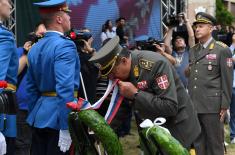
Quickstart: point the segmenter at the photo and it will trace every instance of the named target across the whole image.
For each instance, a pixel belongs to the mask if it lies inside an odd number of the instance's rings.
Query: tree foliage
[[[224,5],[222,1],[223,0],[216,0],[216,19],[218,24],[225,25],[231,25],[234,20],[234,16],[230,13]]]

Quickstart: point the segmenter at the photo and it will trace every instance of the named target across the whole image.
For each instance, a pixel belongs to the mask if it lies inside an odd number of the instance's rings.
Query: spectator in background
[[[217,28],[213,31],[212,36],[214,37],[215,35],[215,40],[220,41],[224,43],[226,43],[227,39],[227,33],[225,28],[220,25],[222,24],[217,24],[216,27]]]
[[[112,29],[115,34],[116,34],[116,30],[119,24],[120,23],[118,19],[116,19],[115,24],[117,25],[113,26],[113,28]]]
[[[235,78],[233,80],[233,86],[232,97],[230,107],[230,123],[229,121],[230,129],[230,136],[231,144],[235,144]],[[235,33],[233,33],[232,38],[232,43],[230,47],[230,49],[232,53],[232,57],[234,64],[235,62]],[[233,66],[233,72],[234,78],[235,76],[235,70]]]
[[[77,47],[80,60],[81,68],[81,72],[82,78],[80,77],[81,80],[83,80],[84,86],[85,87],[80,86],[79,91],[79,97],[86,99],[85,96],[84,92],[86,92],[87,98],[87,100],[91,103],[95,103],[96,93],[96,87],[98,74],[99,70],[97,66],[96,66],[92,63],[88,61],[93,55],[96,51],[92,46],[93,39],[92,36],[86,41],[87,40],[80,40],[84,43],[82,45],[76,44]],[[91,33],[89,29],[85,28],[84,28],[80,31],[87,33]],[[79,74],[78,72],[77,74]]]
[[[189,46],[186,45],[186,42],[184,37],[180,35],[177,36],[173,39],[172,39],[174,27],[169,27],[169,28],[165,37],[165,43],[167,46],[169,50],[169,52],[176,60],[175,67],[185,88],[187,88],[188,79],[187,78],[185,75],[185,70],[188,66],[189,62],[189,48],[195,45],[194,32],[191,25],[189,21],[186,17],[185,13],[184,12],[183,17],[184,23],[186,26],[188,34],[188,44]],[[171,40],[173,40],[173,46],[171,46]]]
[[[20,56],[19,62],[18,75],[18,80],[22,80],[23,79],[19,79],[19,78],[23,78],[23,76],[21,76],[21,74],[24,68],[27,68],[26,64],[27,60],[27,54],[30,49],[34,43],[35,43],[39,40],[38,39],[42,38],[46,30],[46,29],[43,23],[42,24],[41,22],[37,24],[35,29],[34,32],[29,33],[27,37],[27,41],[25,43],[23,47],[21,47],[17,48],[18,54],[19,58]],[[19,86],[20,82],[18,81],[17,85]],[[23,73],[22,75],[24,75]]]
[[[113,30],[112,27],[113,29],[112,22],[111,20],[107,20],[103,26],[102,27],[101,40],[103,44],[103,41],[107,39],[108,38],[112,38],[117,35],[116,34]]]
[[[175,42],[176,37],[178,36],[182,36],[184,39],[187,46],[188,46],[188,38],[189,38],[187,25],[185,21],[186,19],[187,21],[189,20],[185,18],[185,13],[179,13],[178,16],[179,24],[177,26],[173,26],[172,42],[172,43]],[[169,27],[171,27],[170,25]]]
[[[214,28],[212,32],[212,35],[215,40],[218,40],[218,35],[221,34],[222,28],[220,24],[217,24],[217,25],[212,28]]]
[[[176,62],[175,58],[170,54],[169,49],[162,40],[156,40],[155,38],[149,37],[148,37],[148,39],[144,38],[148,36],[143,36],[144,37],[139,40],[140,39],[136,39],[136,49],[139,50],[146,50],[159,53],[160,54],[170,61],[170,62],[173,66]]]
[[[120,40],[119,44],[122,46],[128,46],[128,38],[125,33],[124,30],[125,23],[126,19],[122,17],[121,16],[118,20],[119,24],[117,26],[116,31],[116,35],[119,36]]]
[[[227,34],[227,38],[226,41],[227,39],[226,43],[229,47],[233,42],[233,38],[232,40],[234,32],[234,27],[233,26],[229,26],[229,29]]]
[[[17,86],[18,88],[16,94],[16,98],[18,105],[19,108],[17,114],[17,130],[16,145],[16,149],[15,154],[18,155],[30,155],[31,139],[32,138],[30,126],[27,124],[26,119],[28,115],[28,107],[27,100],[28,102],[27,94],[26,85],[27,59],[27,54],[33,44],[37,42],[37,39],[42,38],[44,33],[46,32],[46,28],[45,28],[44,24],[40,23],[38,24],[37,24],[34,32],[29,34],[28,40],[29,41],[25,42],[24,47],[19,47],[17,50],[19,58],[19,62],[18,77]]]
[[[172,65],[175,65],[177,63],[175,58],[170,54],[169,54],[167,50],[168,50],[168,46],[167,46],[163,43],[159,44],[161,45],[157,44],[155,46],[156,48],[155,52],[158,52],[167,59],[169,60]]]

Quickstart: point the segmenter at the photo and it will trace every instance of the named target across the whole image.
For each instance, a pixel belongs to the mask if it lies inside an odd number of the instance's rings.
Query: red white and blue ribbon
[[[118,84],[117,86],[118,80],[112,81],[113,80],[109,80],[109,83],[106,91],[104,94],[96,103],[92,104],[88,101],[84,100],[86,99],[81,98],[80,97],[76,104],[73,102],[67,103],[67,106],[74,110],[81,110],[94,109],[99,109],[103,102],[112,91],[113,91],[111,99],[107,112],[105,116],[105,120],[109,125],[116,114],[124,97],[119,95],[118,90]]]
[[[122,102],[124,97],[119,95],[118,91],[118,87],[119,86],[115,85],[112,95],[110,103],[107,111],[105,117],[106,122],[107,122],[109,125],[116,114]]]
[[[103,102],[113,90],[116,86],[117,88],[117,84],[118,80],[112,81],[113,80],[109,80],[109,83],[105,93],[104,94],[97,102],[92,105],[91,104],[89,108],[89,106],[83,107],[82,106],[81,110],[92,109],[99,109]]]

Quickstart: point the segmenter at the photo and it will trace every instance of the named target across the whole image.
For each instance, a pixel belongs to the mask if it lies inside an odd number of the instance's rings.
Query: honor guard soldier
[[[32,145],[31,150],[32,155],[56,155],[69,154],[69,150],[71,143],[71,138],[68,129],[68,115],[70,111],[66,106],[66,103],[74,101],[77,96],[77,91],[79,87],[79,82],[80,62],[74,42],[64,36],[64,32],[70,31],[70,18],[69,13],[71,12],[66,4],[66,0],[51,0],[39,3],[34,3],[34,5],[38,6],[42,21],[44,24],[47,30],[43,38],[33,45],[28,55],[27,89],[29,97],[28,96],[29,113],[27,121],[32,127]]]
[[[12,7],[9,0],[0,0],[0,79],[1,83],[5,83],[5,88],[0,88],[0,122],[0,154],[14,155],[15,146],[16,128],[16,108],[15,95],[17,79],[18,65],[18,55],[17,55],[15,39],[13,33],[8,30],[3,24],[4,21],[10,18],[11,11]]]
[[[194,22],[195,30],[195,36],[200,42],[190,49],[190,54],[189,61],[190,59],[189,70],[189,83],[188,90],[197,112],[199,120],[201,125],[202,131],[200,135],[195,144],[196,154],[201,155],[224,155],[223,145],[222,124],[223,118],[229,106],[231,100],[232,90],[233,68],[232,56],[230,50],[224,43],[213,40],[211,33],[216,22],[215,18],[210,15],[206,13],[201,12],[196,15],[196,21]]]
[[[157,53],[149,51],[134,51],[132,52],[125,48],[122,48],[119,44],[119,37],[116,36],[106,43],[90,60],[90,61],[101,64],[101,74],[110,78],[120,79],[119,86],[120,94],[129,99],[133,100],[133,105],[135,110],[138,110],[141,118],[153,120],[158,117],[165,117],[166,119],[165,127],[169,129],[172,135],[185,147],[189,149],[194,140],[197,138],[200,132],[200,126],[192,103],[173,67],[163,56]]]

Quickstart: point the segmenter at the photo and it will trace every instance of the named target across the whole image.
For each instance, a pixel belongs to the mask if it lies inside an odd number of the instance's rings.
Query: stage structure
[[[162,36],[163,36],[166,29],[167,28],[166,23],[168,16],[168,15],[175,14],[176,14],[177,7],[176,9],[177,3],[176,5],[177,0],[161,0],[161,20],[162,18],[161,22],[162,20],[161,26],[161,30]]]
[[[16,0],[11,0],[10,3],[11,1],[12,8],[10,16],[10,18],[6,21],[4,23],[5,26],[16,35]]]

